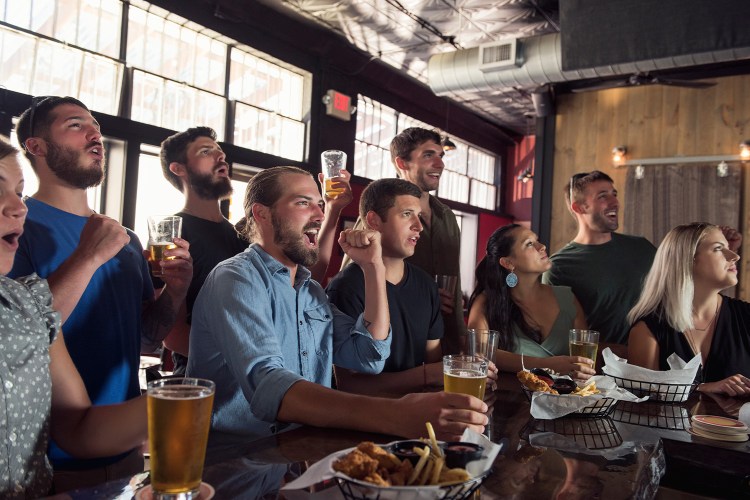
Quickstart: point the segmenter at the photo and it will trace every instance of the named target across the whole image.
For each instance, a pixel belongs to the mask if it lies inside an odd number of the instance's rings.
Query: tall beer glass
[[[325,194],[330,198],[335,198],[342,194],[346,189],[342,187],[334,187],[333,184],[339,180],[341,176],[341,171],[346,168],[347,156],[345,152],[337,150],[328,150],[321,153],[321,168],[324,176]]]
[[[484,358],[478,356],[460,355],[447,355],[443,357],[444,387],[445,392],[466,394],[474,396],[480,399],[484,399],[488,366],[488,361]]]
[[[197,498],[201,482],[215,389],[215,384],[209,380],[190,378],[172,378],[152,381],[148,385],[147,396],[151,481],[153,492],[153,498],[164,500],[187,500]]]

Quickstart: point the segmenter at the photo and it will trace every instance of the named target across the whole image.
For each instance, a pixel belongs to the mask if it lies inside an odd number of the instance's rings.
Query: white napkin
[[[612,352],[608,347],[601,352],[605,363],[602,369],[603,373],[615,377],[642,382],[648,382],[652,385],[633,384],[626,381],[622,382],[623,387],[649,390],[660,394],[659,399],[667,401],[685,401],[689,395],[689,390],[675,392],[673,387],[671,393],[664,387],[659,388],[659,384],[677,384],[688,385],[693,383],[698,369],[701,365],[701,358],[700,353],[686,363],[676,353],[672,353],[667,360],[671,370],[663,371],[653,370],[628,364],[627,360],[619,357]]]
[[[331,454],[309,467],[303,475],[282,487],[281,490],[292,490],[305,488],[334,477],[348,477],[332,469],[332,462],[354,449],[348,448]],[[489,470],[494,462],[497,455],[505,446],[506,440],[498,444],[490,441],[484,436],[466,428],[461,441],[475,443],[484,447],[484,452],[482,458],[467,465],[467,470],[474,478]],[[380,499],[396,499],[400,500],[426,498],[441,498],[445,493],[439,486],[405,487],[389,487],[379,488],[374,485],[367,485],[378,491]]]
[[[530,414],[536,419],[553,419],[561,417],[597,403],[600,399],[607,398],[636,402],[641,402],[649,397],[639,398],[624,389],[618,387],[612,378],[605,376],[594,376],[589,380],[595,382],[600,393],[588,396],[564,395],[556,395],[536,391],[532,395]]]

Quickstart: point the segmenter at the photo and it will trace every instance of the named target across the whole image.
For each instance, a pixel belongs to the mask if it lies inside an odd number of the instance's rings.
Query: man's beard
[[[314,265],[318,260],[319,249],[317,247],[313,248],[307,248],[302,240],[302,235],[297,233],[290,225],[282,221],[272,211],[272,224],[274,228],[274,241],[282,250],[289,259],[296,264],[308,267]],[[303,233],[305,229],[315,228],[320,228],[320,223],[310,223],[303,228]]]
[[[603,215],[599,213],[594,213],[592,219],[593,225],[601,232],[605,233],[608,232],[613,232],[617,230],[619,226],[619,222],[616,218],[613,222]]]
[[[103,156],[101,161],[97,160],[91,165],[97,165],[98,169],[91,166],[83,167],[79,165],[80,154],[77,152],[67,147],[58,145],[50,141],[46,141],[47,145],[47,149],[46,162],[51,171],[61,180],[73,187],[84,190],[99,185],[103,180],[105,176],[105,161]],[[88,144],[86,149],[94,145]],[[103,154],[104,148],[100,146]]]
[[[200,198],[208,200],[219,200],[227,198],[232,194],[233,190],[230,179],[225,177],[220,178],[214,182],[213,177],[213,173],[205,174],[197,173],[187,169],[188,181],[195,192]]]

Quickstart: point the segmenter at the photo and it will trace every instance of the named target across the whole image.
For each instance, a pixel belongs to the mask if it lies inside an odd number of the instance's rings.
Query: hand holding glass
[[[589,358],[595,365],[598,348],[599,337],[600,335],[598,331],[590,330],[571,329],[569,332],[569,351],[571,356],[579,356]]]
[[[484,399],[488,366],[488,361],[480,356],[457,355],[448,355],[443,357],[444,388],[445,392],[454,393],[459,393],[471,395],[483,400]]]
[[[156,379],[148,384],[147,399],[151,482],[153,490],[153,498],[165,500],[187,500],[197,498],[201,482],[215,389],[214,383],[208,380],[191,378]]]
[[[176,248],[176,244],[172,243],[175,237],[181,237],[182,217],[170,215],[154,215],[148,217],[149,243],[148,242],[149,254],[149,263],[150,261],[153,276],[158,277],[164,276],[159,262],[162,260],[172,260],[176,257],[164,257],[164,251],[168,249],[172,249]]]
[[[335,198],[342,194],[346,189],[342,187],[333,187],[333,183],[337,181],[341,176],[341,171],[346,168],[347,156],[345,152],[337,150],[328,150],[321,153],[321,166],[324,178],[325,190],[325,195],[330,198]]]

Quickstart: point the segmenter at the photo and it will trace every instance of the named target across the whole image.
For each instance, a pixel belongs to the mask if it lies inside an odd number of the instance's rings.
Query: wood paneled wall
[[[565,207],[563,188],[573,173],[597,169],[602,170],[612,177],[619,192],[621,203],[628,203],[625,188],[626,169],[612,167],[611,151],[614,146],[625,145],[628,150],[628,159],[715,155],[737,155],[741,140],[750,139],[750,75],[715,78],[717,85],[707,89],[692,89],[658,85],[562,95],[558,97],[553,181],[554,189],[550,249],[557,251],[576,235],[576,223]],[[743,172],[743,206],[736,208],[741,213],[742,229],[745,240],[742,251],[743,262],[740,271],[740,298],[750,300],[750,266],[747,262],[750,257],[750,185],[748,172]],[[622,226],[622,209],[620,231],[627,232],[628,228]],[[742,168],[750,168],[750,162]]]

